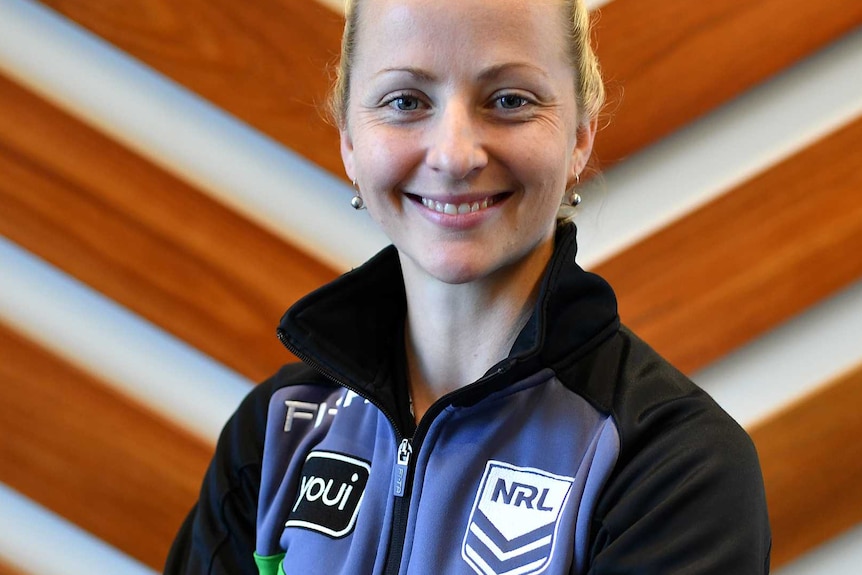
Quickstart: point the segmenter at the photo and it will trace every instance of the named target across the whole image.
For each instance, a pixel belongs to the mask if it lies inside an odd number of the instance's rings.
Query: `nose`
[[[478,124],[479,120],[468,106],[455,102],[449,102],[438,114],[435,120],[428,145],[427,162],[430,167],[454,180],[463,180],[487,165],[488,157],[482,139],[481,128]]]

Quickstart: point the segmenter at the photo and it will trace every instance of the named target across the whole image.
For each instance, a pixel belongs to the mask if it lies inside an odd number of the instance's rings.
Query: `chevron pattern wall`
[[[296,299],[370,256],[386,242],[364,213],[351,210],[334,128],[321,115],[343,22],[336,0],[325,4],[309,0],[0,0],[0,574],[151,573],[159,571],[173,536],[195,498],[220,428],[246,392],[285,362],[294,361],[273,335],[279,316]],[[753,435],[762,460],[774,533],[773,571],[784,575],[856,573],[862,554],[862,3],[857,0],[712,0],[616,0],[593,3],[597,46],[611,96],[596,143],[596,172],[584,189],[578,222],[582,264],[605,276],[617,290],[623,321],[713,395]]]

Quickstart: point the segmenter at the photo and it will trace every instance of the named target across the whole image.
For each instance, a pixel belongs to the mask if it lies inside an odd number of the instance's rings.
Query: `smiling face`
[[[492,278],[512,266],[544,265],[550,255],[557,211],[564,193],[588,161],[594,127],[578,120],[574,72],[567,56],[563,6],[559,0],[362,0],[355,53],[350,79],[349,102],[341,135],[342,154],[348,175],[358,183],[369,211],[400,252],[404,272],[453,284]]]

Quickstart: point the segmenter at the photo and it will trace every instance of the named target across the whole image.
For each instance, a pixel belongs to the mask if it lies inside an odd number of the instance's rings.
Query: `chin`
[[[452,258],[426,264],[423,268],[427,274],[444,283],[452,285],[461,285],[478,282],[505,280],[523,264],[527,263],[526,258],[496,258],[491,254],[484,252],[471,257]]]
[[[439,281],[447,284],[456,285],[466,284],[487,277],[490,273],[486,266],[482,265],[471,265],[470,263],[462,261],[455,262],[447,262],[425,268],[426,273]]]
[[[475,270],[467,270],[462,269],[458,270],[445,270],[439,273],[431,274],[439,281],[451,285],[464,285],[485,278],[488,274],[476,272]]]
[[[462,254],[441,254],[436,258],[427,258],[428,254],[424,254],[425,258],[416,258],[409,255],[405,258],[402,252],[402,263],[405,273],[418,272],[418,275],[425,276],[446,284],[460,285],[483,279],[493,273],[487,257],[478,254],[472,257],[466,257]]]

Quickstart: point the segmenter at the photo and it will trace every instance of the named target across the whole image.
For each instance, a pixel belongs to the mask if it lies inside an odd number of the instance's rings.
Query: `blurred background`
[[[304,0],[0,0],[0,574],[145,574],[160,571],[174,532],[194,501],[219,430],[248,389],[291,358],[273,334],[282,312],[300,296],[363,261],[386,243],[365,214],[351,210],[335,132],[321,113],[343,25],[339,2]],[[715,397],[754,437],[763,465],[774,535],[773,571],[782,575],[857,573],[862,554],[862,8],[860,0],[616,0],[590,3],[596,17],[595,41],[611,95],[596,143],[596,176],[584,185],[578,222],[581,264],[605,276],[617,290],[622,320]]]

